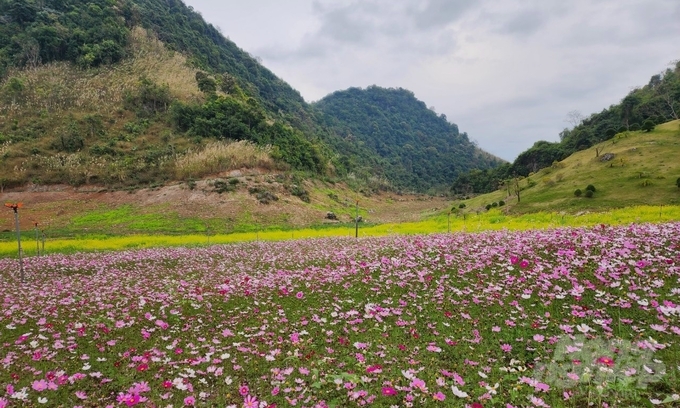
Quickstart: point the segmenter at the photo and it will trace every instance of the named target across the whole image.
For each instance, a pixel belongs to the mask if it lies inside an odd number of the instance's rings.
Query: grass
[[[549,168],[543,169],[521,181],[521,198],[520,202],[505,189],[463,201],[469,210],[483,209],[486,205],[503,200],[512,205],[505,208],[514,213],[525,213],[539,211],[565,211],[569,212],[596,211],[640,205],[680,205],[680,189],[675,185],[680,172],[680,119],[657,126],[652,132],[626,132],[616,135],[613,139],[576,153]],[[574,192],[577,188],[583,191],[590,183],[597,188],[593,198],[575,197]],[[614,159],[602,162],[602,156],[608,153],[614,154]]]
[[[479,214],[452,214],[450,218],[446,215],[441,215],[419,222],[374,225],[360,223],[359,237],[372,237],[396,234],[406,235],[448,232],[474,232],[492,230],[522,230],[603,225],[624,225],[636,223],[680,221],[680,206],[637,206],[603,212],[591,212],[578,215],[574,214],[543,211],[529,214],[507,215],[497,209]],[[171,231],[165,234],[146,234],[119,236],[107,236],[96,232],[99,228],[91,228],[92,233],[87,232],[75,238],[48,239],[45,249],[46,253],[71,253],[85,251],[111,251],[129,249],[174,246],[200,246],[251,241],[277,241],[307,238],[355,236],[354,224],[350,223],[317,226],[313,228],[293,229],[271,227],[258,227],[250,216],[245,216],[238,223],[239,232],[229,233],[218,233],[220,220],[213,220],[207,223],[197,219],[185,219],[177,217],[177,231],[184,231],[188,228],[194,228],[196,233],[171,235]],[[75,218],[74,224],[90,224],[114,226],[126,231],[149,229],[154,231],[160,225],[168,225],[168,218],[159,219],[159,214],[133,215],[129,206]],[[0,257],[16,257],[17,247],[14,236],[10,231],[1,235],[4,241],[0,242]],[[24,252],[27,256],[35,255],[36,249],[33,230],[23,232]]]

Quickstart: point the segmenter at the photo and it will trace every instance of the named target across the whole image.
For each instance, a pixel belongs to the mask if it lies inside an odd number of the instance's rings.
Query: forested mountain
[[[155,184],[182,177],[175,167],[181,158],[201,151],[213,141],[246,140],[261,146],[271,146],[267,153],[288,168],[324,176],[370,180],[380,171],[387,185],[421,191],[449,184],[457,173],[474,168],[486,168],[498,161],[473,147],[456,128],[426,109],[412,97],[384,99],[376,107],[384,112],[369,123],[378,125],[378,132],[364,133],[364,123],[350,123],[346,120],[362,121],[373,114],[369,104],[356,100],[362,109],[351,109],[355,114],[342,119],[329,115],[323,107],[335,102],[333,96],[313,107],[305,102],[299,93],[227,38],[180,0],[0,0],[0,188],[28,183],[96,183],[114,186]],[[396,111],[417,113],[410,118]],[[359,140],[347,137],[350,130]],[[370,141],[379,135],[381,143]],[[432,122],[425,125],[417,124],[421,120]]]
[[[343,138],[345,142],[358,150],[365,150],[378,157],[373,171],[401,188],[422,191],[444,185],[458,175],[474,168],[490,168],[501,164],[501,160],[479,149],[470,142],[466,133],[460,133],[457,125],[448,122],[445,115],[438,115],[417,99],[412,92],[402,89],[388,89],[372,86],[365,89],[353,88],[328,95],[313,105],[325,114],[326,125]]]
[[[496,190],[500,182],[516,176],[524,176],[550,166],[556,161],[561,161],[575,152],[587,149],[598,143],[611,139],[618,134],[629,131],[650,130],[657,124],[679,119],[680,111],[680,60],[677,60],[673,67],[651,77],[647,85],[634,89],[618,103],[584,118],[577,112],[570,112],[570,117],[575,127],[564,129],[560,134],[560,142],[538,141],[530,148],[519,155],[512,164],[507,164],[486,170],[474,170],[466,174],[461,174],[452,185],[455,192],[462,193],[486,193]]]

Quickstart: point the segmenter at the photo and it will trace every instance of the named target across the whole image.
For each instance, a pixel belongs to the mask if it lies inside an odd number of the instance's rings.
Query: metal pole
[[[359,213],[359,201],[356,201],[356,207],[355,226],[355,238],[358,238],[358,231]]]
[[[40,254],[39,235],[37,224],[36,222],[35,227],[35,235],[36,241],[37,255],[39,258]]]
[[[20,229],[18,213],[18,208],[14,207],[13,209],[15,217],[15,226],[17,237],[18,247],[18,251],[20,270],[20,275],[21,283],[25,283],[25,278],[23,264],[22,255],[21,242]]]

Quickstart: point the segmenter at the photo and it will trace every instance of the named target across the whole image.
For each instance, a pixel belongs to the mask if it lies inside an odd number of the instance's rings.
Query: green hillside
[[[673,67],[651,77],[647,85],[635,88],[617,104],[586,117],[575,111],[569,113],[568,118],[574,127],[565,129],[559,134],[560,142],[538,141],[530,148],[520,154],[513,162],[487,170],[474,170],[469,173],[460,175],[453,184],[454,191],[465,194],[490,192],[496,189],[499,182],[514,176],[526,176],[541,169],[549,167],[556,161],[562,160],[574,153],[591,147],[604,141],[610,140],[619,133],[653,128],[657,124],[680,119],[680,61],[675,61]]]
[[[314,106],[325,114],[326,125],[344,138],[344,142],[356,150],[362,150],[378,157],[371,171],[400,188],[418,191],[436,191],[459,174],[474,168],[490,168],[501,164],[501,160],[479,149],[470,142],[466,133],[460,133],[457,125],[448,122],[445,115],[438,115],[426,107],[425,103],[416,99],[412,92],[402,89],[387,89],[375,86],[364,89],[354,88],[335,92],[318,101]]]
[[[594,211],[638,205],[680,205],[680,130],[680,119],[659,125],[653,131],[628,131],[616,134],[613,138],[573,154],[567,158],[524,178],[509,181],[499,190],[456,203],[454,207],[458,208],[460,203],[465,203],[465,211],[484,211],[486,205],[503,201],[507,203],[505,210],[514,213],[525,213],[539,211],[565,211],[569,212]],[[591,197],[586,197],[588,185],[595,186],[595,191]],[[516,181],[520,189],[520,201],[516,195]],[[574,195],[577,189],[581,190],[581,197]]]
[[[419,136],[424,146],[444,146],[447,154],[429,156],[442,161],[423,171],[419,165],[399,169],[373,149],[367,149],[346,138],[345,127],[336,127],[334,120],[305,102],[300,94],[208,23],[199,14],[179,0],[0,0],[0,190],[27,184],[96,184],[114,188],[158,185],[173,180],[188,180],[245,166],[257,166],[262,160],[242,161],[243,154],[213,157],[212,164],[201,171],[199,162],[191,163],[192,172],[185,172],[186,158],[207,157],[236,141],[247,141],[260,148],[271,168],[303,172],[312,177],[349,181],[358,189],[394,186],[423,191],[435,186],[444,190],[457,172],[489,167],[496,161],[481,151],[465,147],[455,150],[427,131]],[[392,118],[413,125],[414,118],[403,119],[399,114]],[[389,169],[376,178],[378,169]],[[352,130],[363,125],[348,123]],[[366,113],[353,117],[361,121]]]

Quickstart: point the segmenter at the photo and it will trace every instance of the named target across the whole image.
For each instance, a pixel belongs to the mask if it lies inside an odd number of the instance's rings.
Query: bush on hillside
[[[679,189],[680,187],[680,179],[679,177],[676,181],[676,184]]]
[[[574,194],[576,197],[580,197],[582,195],[582,191],[580,189],[576,189],[574,192]]]
[[[653,130],[655,126],[655,124],[652,120],[648,119],[644,121],[642,125],[642,130],[649,132]]]
[[[591,190],[586,190],[585,195],[586,198],[592,198],[594,194],[595,193]]]
[[[462,209],[466,207],[466,204],[465,203],[461,203],[458,207],[458,208]]]
[[[591,184],[590,184],[586,187],[586,191],[590,191],[595,192],[596,190],[596,188]]]
[[[491,209],[492,207],[492,205],[491,204],[487,204],[485,207],[487,211]]]
[[[505,205],[506,203],[502,200],[501,199],[498,203],[498,206],[501,207]]]

